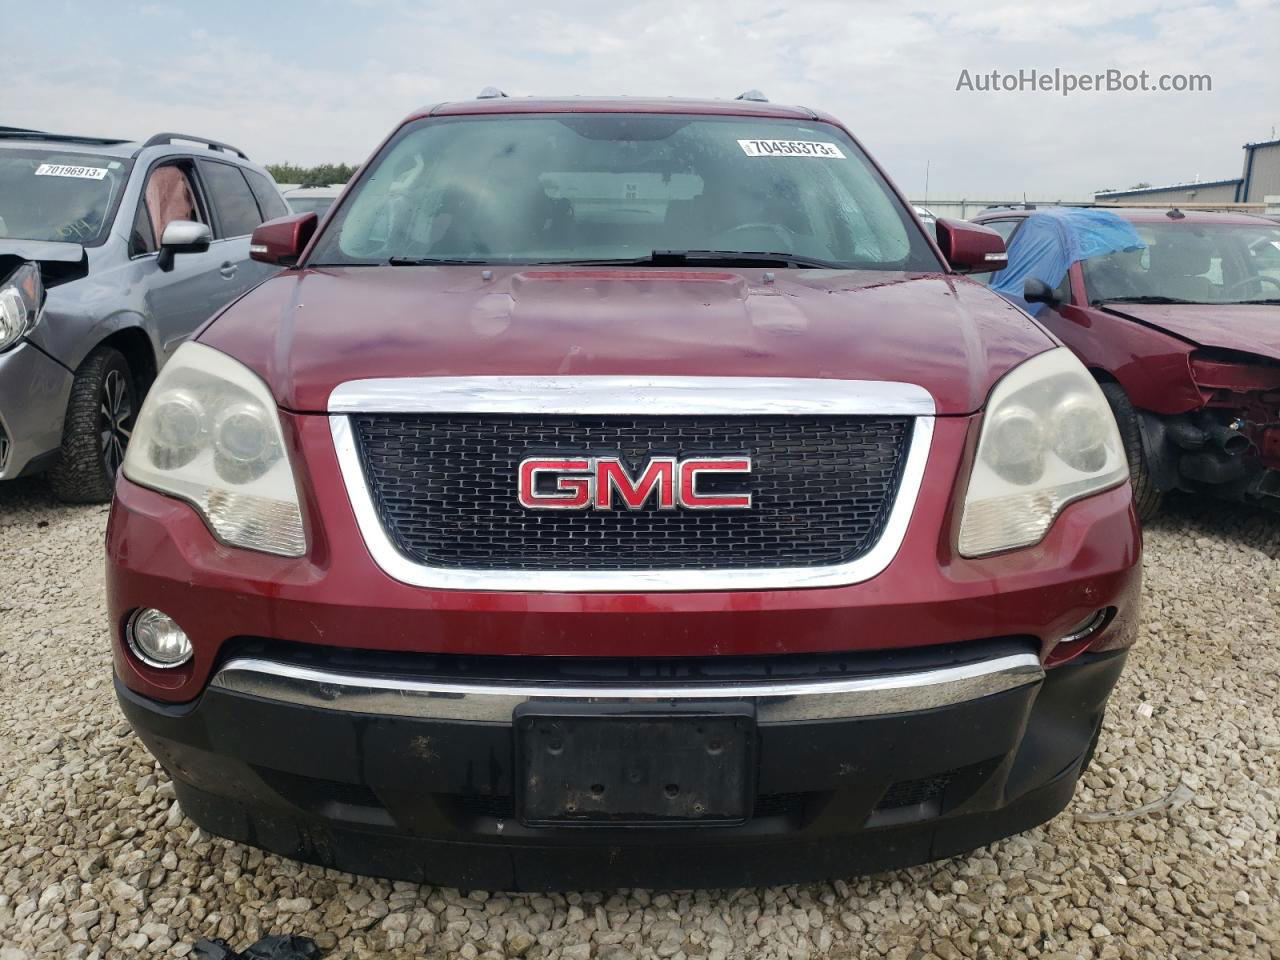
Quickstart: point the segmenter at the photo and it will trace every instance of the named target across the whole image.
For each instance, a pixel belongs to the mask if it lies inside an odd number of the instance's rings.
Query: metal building
[[[1228,203],[1236,202],[1241,180],[1234,179],[1097,193],[1094,199],[1098,202],[1126,202],[1183,204]]]
[[[1244,145],[1245,161],[1241,184],[1237,197],[1238,202],[1264,202],[1266,198],[1280,195],[1280,138],[1272,140]]]
[[[1102,192],[1095,194],[1095,202],[1116,203],[1134,202],[1143,203],[1165,203],[1190,205],[1240,203],[1262,204],[1280,195],[1280,139],[1244,144],[1244,161],[1242,174],[1238,178],[1128,190]]]

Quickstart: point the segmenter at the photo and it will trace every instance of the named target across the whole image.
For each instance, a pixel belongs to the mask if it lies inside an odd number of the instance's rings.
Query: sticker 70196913
[[[106,176],[108,169],[104,167],[97,167],[46,163],[40,165],[35,172],[35,176],[55,176],[99,180]]]
[[[739,139],[738,143],[748,157],[811,157],[844,159],[845,156],[836,143],[812,141]]]

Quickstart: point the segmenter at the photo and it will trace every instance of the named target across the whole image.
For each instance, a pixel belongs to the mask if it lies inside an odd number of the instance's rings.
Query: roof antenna
[[[761,102],[765,103],[769,102],[768,98],[758,89],[752,88],[738,95],[735,99],[741,101]]]
[[[1186,215],[1176,207],[1172,207],[1166,214],[1167,217],[1174,220],[1184,219]]]
[[[491,99],[506,98],[509,96],[502,90],[495,86],[485,86],[478,95],[476,99]]]

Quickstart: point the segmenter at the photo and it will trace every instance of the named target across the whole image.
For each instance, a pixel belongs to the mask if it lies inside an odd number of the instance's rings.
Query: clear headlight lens
[[[0,351],[7,349],[28,333],[37,322],[44,299],[44,290],[39,267],[29,262],[21,265],[0,283]]]
[[[191,341],[183,345],[166,364],[144,402],[124,461],[124,474],[133,482],[192,502],[217,536],[228,544],[285,556],[302,556],[306,549],[297,488],[286,452],[276,407],[267,387],[252,371],[223,353]]]
[[[1026,361],[1005,376],[991,392],[964,507],[959,538],[959,551],[970,558],[1039,543],[1063,508],[1072,501],[1117,485],[1128,478],[1128,469],[1116,424],[1105,398],[1090,374],[1068,349],[1059,347]]]

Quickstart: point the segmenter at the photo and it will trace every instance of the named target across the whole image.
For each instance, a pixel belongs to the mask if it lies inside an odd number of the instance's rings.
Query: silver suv
[[[72,503],[108,501],[143,395],[168,357],[212,314],[278,269],[249,259],[249,238],[257,224],[290,213],[269,173],[232,146],[200,138],[163,132],[141,143],[0,127],[0,480],[47,471],[57,496]]]

